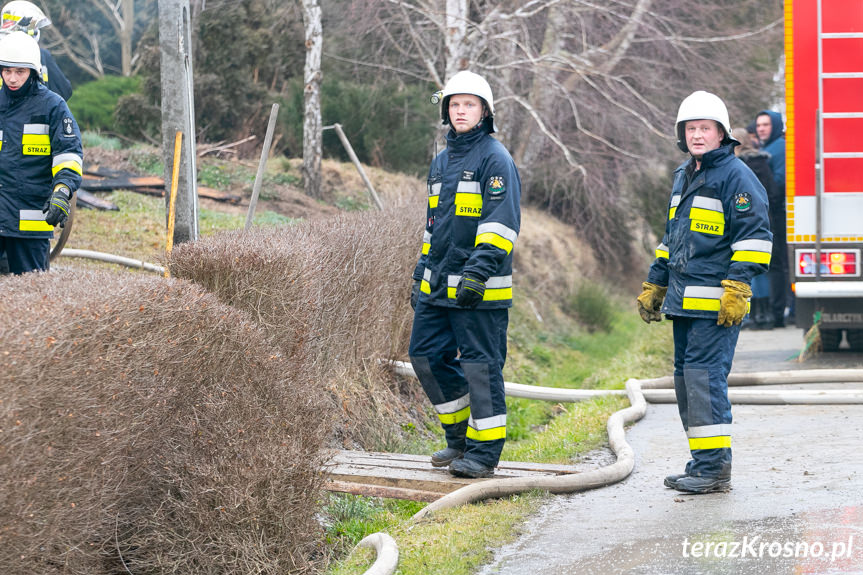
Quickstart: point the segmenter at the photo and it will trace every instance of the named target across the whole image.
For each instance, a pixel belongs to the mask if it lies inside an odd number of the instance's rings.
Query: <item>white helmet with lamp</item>
[[[492,92],[489,84],[482,76],[464,69],[452,76],[446,84],[442,91],[432,96],[432,102],[441,101],[441,118],[444,125],[450,124],[448,109],[450,96],[461,94],[467,94],[479,97],[486,106],[488,113],[483,121],[488,132],[492,133],[496,131],[494,124],[494,101]]]
[[[678,148],[688,153],[684,130],[686,122],[692,120],[714,120],[724,129],[723,145],[732,142],[738,142],[731,135],[731,128],[728,111],[723,101],[717,95],[704,91],[696,91],[684,99],[680,105],[677,116],[675,127]]]

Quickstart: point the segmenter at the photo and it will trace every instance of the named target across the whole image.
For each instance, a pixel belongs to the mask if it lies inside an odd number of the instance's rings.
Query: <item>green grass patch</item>
[[[105,252],[155,263],[159,261],[165,249],[166,229],[165,202],[164,198],[145,195],[133,192],[119,190],[99,197],[112,201],[121,211],[107,211],[83,209],[76,210],[74,226],[66,247]],[[221,230],[242,229],[245,224],[246,215],[242,213],[229,213],[206,209],[199,209],[199,232],[203,237]],[[262,211],[255,214],[253,226],[272,226],[289,225],[297,221],[271,211]]]
[[[396,509],[384,507],[374,518],[365,520],[376,528],[354,530],[340,541],[348,548],[353,548],[363,536],[379,531],[386,531],[396,540],[400,554],[399,565],[396,573],[402,575],[470,575],[491,559],[493,550],[514,540],[525,519],[538,508],[543,499],[542,493],[533,492],[443,511],[431,518],[414,524],[408,521],[418,507],[414,504],[405,504]],[[349,557],[332,565],[327,574],[332,575],[353,575],[364,572],[375,560],[375,551],[370,549],[355,549]],[[327,533],[334,533],[330,527]]]

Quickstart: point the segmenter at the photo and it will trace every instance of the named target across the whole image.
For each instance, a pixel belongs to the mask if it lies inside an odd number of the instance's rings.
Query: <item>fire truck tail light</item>
[[[859,250],[822,250],[820,254],[820,275],[825,276],[844,276],[848,277],[860,275],[859,256]],[[797,276],[815,276],[815,250],[797,250]]]

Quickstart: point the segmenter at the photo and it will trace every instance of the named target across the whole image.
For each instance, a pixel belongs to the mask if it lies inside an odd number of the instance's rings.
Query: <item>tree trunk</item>
[[[321,9],[318,0],[302,0],[305,31],[306,58],[304,72],[304,101],[305,105],[304,116],[303,164],[304,188],[306,194],[314,198],[320,198],[322,143],[322,125],[320,100],[322,45]]]
[[[469,59],[464,57],[464,43],[467,29],[468,15],[468,0],[446,0],[446,13],[445,17],[446,35],[445,39],[446,53],[446,71],[444,80],[446,81],[459,71],[467,68],[470,64]]]
[[[132,75],[132,45],[134,26],[134,0],[123,0],[123,22],[118,31],[121,48],[121,67],[122,75],[127,77]]]

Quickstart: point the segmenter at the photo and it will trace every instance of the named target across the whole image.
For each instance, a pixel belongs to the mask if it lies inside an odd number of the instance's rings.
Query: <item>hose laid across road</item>
[[[411,520],[415,521],[430,517],[438,511],[490,498],[503,497],[536,489],[558,494],[578,492],[613,484],[626,478],[634,468],[634,450],[625,440],[625,425],[638,421],[645,415],[647,400],[673,402],[673,377],[665,377],[647,380],[630,379],[626,383],[626,391],[614,390],[581,390],[550,388],[505,383],[506,395],[552,401],[579,401],[601,395],[627,394],[632,405],[610,415],[607,425],[610,446],[616,457],[615,463],[586,473],[563,475],[489,480],[473,483],[448,494],[433,502],[415,514]],[[728,393],[732,403],[785,404],[863,403],[863,390],[732,390]],[[729,375],[728,386],[822,383],[863,383],[863,369],[844,370],[814,370],[780,371]],[[410,363],[393,361],[392,365],[398,374],[416,376]],[[363,575],[391,575],[397,565],[386,571],[374,570],[381,560],[382,554],[378,546],[379,560]]]

